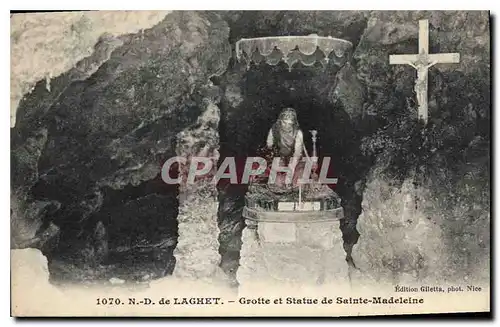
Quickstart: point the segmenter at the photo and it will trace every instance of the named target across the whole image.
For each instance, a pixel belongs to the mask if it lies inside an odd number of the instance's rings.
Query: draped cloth
[[[269,146],[271,144],[275,154],[287,160],[294,156],[297,157],[301,157],[303,148],[303,136],[302,132],[299,128],[298,124],[296,120],[291,128],[287,130],[280,126],[280,120],[278,120],[271,128],[269,132],[267,142]]]
[[[313,34],[306,36],[277,36],[242,39],[236,42],[236,46],[235,50],[238,61],[246,61],[248,66],[250,62],[259,63],[263,61],[271,65],[276,65],[281,61],[285,62],[290,68],[299,62],[306,66],[312,66],[316,62],[320,62],[325,68],[328,62],[330,54],[334,53],[334,62],[336,62],[335,58],[343,58],[344,54],[352,49],[352,43],[346,40],[334,38],[330,36],[325,37]]]
[[[289,131],[279,130],[279,127],[275,124],[272,131],[276,152],[282,157],[290,157],[294,154],[297,135],[299,130],[295,128]]]

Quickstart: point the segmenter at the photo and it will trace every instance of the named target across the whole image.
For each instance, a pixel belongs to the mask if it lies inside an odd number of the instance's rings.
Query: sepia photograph
[[[278,10],[240,10],[96,11],[10,12],[10,251],[11,317],[314,317],[393,316],[472,313],[491,314],[491,164],[492,160],[491,21],[490,11]]]

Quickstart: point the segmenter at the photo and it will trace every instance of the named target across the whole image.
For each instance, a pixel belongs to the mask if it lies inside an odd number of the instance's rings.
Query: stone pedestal
[[[342,235],[338,220],[315,222],[267,222],[257,221],[246,219],[247,227],[243,230],[240,266],[237,273],[237,279],[241,286],[257,283],[278,283],[302,285],[343,284],[347,283],[348,268],[343,247]]]

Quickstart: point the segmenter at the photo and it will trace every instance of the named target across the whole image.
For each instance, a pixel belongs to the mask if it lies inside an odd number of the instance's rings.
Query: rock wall
[[[217,216],[218,206],[216,185],[211,180],[212,174],[207,174],[204,179],[197,180],[193,183],[184,182],[181,186],[180,193],[180,205],[179,214],[177,218],[178,222],[179,236],[177,246],[174,252],[177,262],[174,272],[175,277],[210,280],[215,277],[222,276],[218,272],[221,259],[219,253],[219,245],[218,238],[220,231],[217,224]],[[177,138],[177,155],[188,159],[185,165],[181,167],[180,175],[187,178],[191,163],[190,158],[196,157],[209,158],[213,166],[212,171],[216,170],[218,161],[219,137],[218,128],[220,116],[220,111],[217,104],[220,100],[219,89],[211,84],[203,89],[202,101],[203,111],[194,127],[181,132]]]
[[[446,254],[443,250],[443,234],[435,218],[427,214],[431,199],[424,188],[415,186],[411,178],[405,179],[401,186],[391,185],[386,179],[381,178],[383,169],[378,168],[371,173],[363,199],[363,211],[359,217],[357,227],[360,237],[353,249],[353,257],[357,270],[351,270],[355,284],[367,285],[386,282],[401,285],[407,285],[415,283],[432,283],[437,280],[445,281],[441,265],[446,259]]]
[[[378,158],[366,181],[366,188],[363,193],[363,211],[358,220],[358,230],[361,236],[353,251],[354,261],[367,276],[395,283],[405,281],[418,284],[427,281],[467,282],[473,280],[479,283],[487,283],[489,276],[489,232],[490,210],[489,175],[490,110],[489,71],[490,67],[489,18],[486,12],[376,12],[371,14],[366,29],[354,56],[358,61],[358,74],[367,87],[370,100],[365,105],[367,112],[385,123],[371,135],[364,138],[362,144],[364,153]],[[439,64],[429,71],[429,123],[425,128],[414,121],[416,109],[412,92],[415,71],[401,65],[388,65],[388,54],[414,52],[419,19],[430,19],[430,52],[460,52],[460,64]]]
[[[363,213],[359,216],[357,226],[360,236],[358,243],[354,245],[353,258],[357,269],[352,270],[352,277],[358,284],[381,283],[413,285],[421,285],[438,281],[451,284],[462,283],[470,283],[480,285],[489,285],[490,221],[488,184],[482,179],[467,177],[458,180],[459,185],[454,185],[448,180],[440,185],[431,179],[419,184],[420,179],[416,175],[406,178],[400,185],[384,174],[384,167],[381,163],[371,173],[363,198]]]
[[[93,53],[62,74],[51,79],[49,88],[44,78],[20,101],[15,128],[11,129],[12,191],[13,196],[12,215],[16,247],[32,245],[31,235],[44,233],[52,223],[60,228],[57,242],[44,249],[55,277],[67,279],[88,279],[131,276],[137,278],[162,276],[172,271],[174,258],[172,253],[177,241],[177,216],[179,209],[178,186],[165,184],[160,178],[163,161],[177,154],[177,137],[181,131],[193,128],[199,116],[208,107],[199,91],[208,84],[211,77],[220,74],[226,69],[230,55],[227,24],[215,12],[183,12],[171,13],[155,26],[134,33],[117,36],[103,35]]]
[[[19,102],[23,96],[32,91],[39,80],[45,80],[50,89],[51,80],[71,69],[79,62],[93,53],[95,46],[104,33],[112,37],[130,33],[136,33],[149,28],[160,22],[170,12],[166,11],[92,11],[88,12],[73,12],[22,14],[11,14],[11,127],[15,126],[16,113]]]

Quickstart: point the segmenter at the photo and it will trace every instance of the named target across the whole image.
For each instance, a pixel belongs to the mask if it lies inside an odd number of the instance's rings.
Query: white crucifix
[[[418,109],[418,117],[424,121],[425,125],[428,120],[428,69],[432,66],[439,63],[459,63],[460,57],[459,53],[447,53],[429,54],[429,37],[428,20],[419,20],[419,41],[418,39],[419,54],[390,55],[389,60],[389,64],[406,64],[411,66],[417,70],[417,77],[414,89],[417,97]]]

